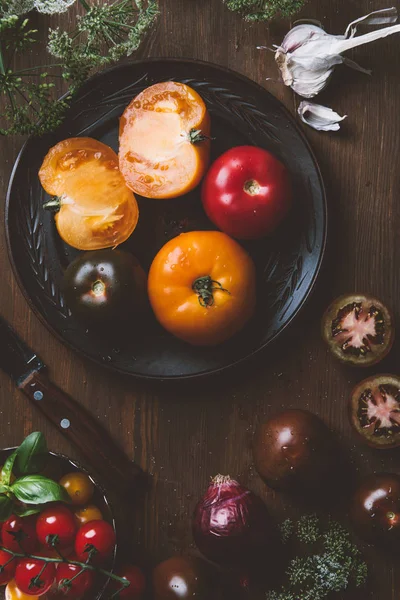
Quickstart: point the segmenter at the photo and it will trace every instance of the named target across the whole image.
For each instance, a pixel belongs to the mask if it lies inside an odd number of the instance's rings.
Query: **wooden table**
[[[329,245],[324,270],[312,299],[282,343],[270,354],[263,354],[254,365],[243,368],[237,376],[200,387],[155,387],[115,375],[81,359],[54,339],[28,308],[11,272],[4,236],[0,235],[0,311],[49,365],[55,382],[94,413],[133,459],[151,473],[153,483],[138,521],[137,540],[157,560],[191,546],[190,517],[195,503],[212,476],[219,472],[230,474],[262,495],[279,519],[295,511],[295,501],[267,490],[252,469],[251,450],[252,431],[259,418],[286,407],[302,407],[318,413],[338,434],[358,471],[400,470],[399,454],[371,451],[356,441],[348,423],[346,403],[352,386],[365,374],[336,364],[320,340],[320,319],[325,306],[334,296],[347,291],[366,291],[381,297],[399,313],[400,277],[397,270],[400,263],[400,180],[399,176],[400,132],[400,84],[397,36],[359,49],[353,55],[359,63],[374,70],[372,78],[341,67],[320,100],[349,117],[340,133],[330,134],[305,131],[318,157],[327,186],[330,214]],[[250,25],[227,11],[220,0],[161,0],[162,14],[156,30],[140,50],[139,56],[189,57],[210,61],[235,69],[268,88],[294,113],[299,100],[279,83],[265,78],[279,79],[272,53],[257,51],[256,46],[278,44],[288,29],[288,22]],[[45,431],[51,448],[75,456],[75,451],[28,403],[0,371],[0,429],[2,446],[17,444],[32,430]],[[321,20],[329,32],[342,34],[349,21],[386,5],[378,0],[312,0],[303,14]],[[360,596],[383,600],[399,598],[400,581],[391,559],[366,550],[373,567],[369,589]],[[0,139],[0,198],[3,205],[9,175],[22,139]],[[376,371],[399,371],[397,344],[388,359]],[[44,47],[28,60],[44,63]],[[43,35],[49,23],[42,16],[37,20]],[[77,9],[73,8],[60,20],[65,26]],[[400,10],[400,0],[393,2]]]

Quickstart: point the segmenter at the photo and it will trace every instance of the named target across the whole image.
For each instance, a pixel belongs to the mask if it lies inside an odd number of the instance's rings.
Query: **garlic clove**
[[[338,131],[340,128],[340,122],[347,118],[347,115],[341,116],[336,112],[329,108],[321,105],[305,101],[302,101],[298,108],[298,113],[303,122],[313,128],[319,131]]]

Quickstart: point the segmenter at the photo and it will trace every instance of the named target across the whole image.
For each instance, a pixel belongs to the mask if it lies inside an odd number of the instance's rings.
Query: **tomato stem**
[[[201,130],[193,128],[189,131],[188,137],[191,144],[198,144],[210,139],[210,137],[203,134]]]
[[[213,292],[218,291],[225,292],[230,295],[230,293],[227,289],[223,288],[221,283],[212,279],[210,276],[203,276],[198,278],[193,282],[192,287],[193,291],[198,295],[199,302],[202,307],[208,308],[214,304],[214,296]]]
[[[51,210],[49,211],[57,212],[60,210],[62,201],[60,196],[54,196],[52,199],[43,204],[43,208],[46,210]]]
[[[253,180],[250,180],[246,181],[243,187],[244,191],[250,195],[250,196],[254,196],[258,194],[260,191],[260,185],[257,181]]]

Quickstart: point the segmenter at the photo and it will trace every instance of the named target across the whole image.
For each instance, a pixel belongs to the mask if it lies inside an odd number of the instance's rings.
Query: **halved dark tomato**
[[[330,305],[323,318],[322,325],[323,337],[335,357],[345,363],[355,366],[371,366],[382,360],[389,353],[394,341],[394,323],[392,315],[388,308],[380,301],[373,297],[364,295],[353,294],[339,297]]]
[[[392,375],[379,375],[366,379],[357,385],[351,396],[349,414],[351,423],[355,429],[370,446],[380,449],[386,449],[400,446],[400,378]]]

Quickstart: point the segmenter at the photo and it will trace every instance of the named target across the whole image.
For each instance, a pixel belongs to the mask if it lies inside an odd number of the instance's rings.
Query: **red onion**
[[[193,519],[193,533],[195,542],[202,554],[214,562],[229,564],[251,564],[269,549],[275,545],[276,539],[275,531],[265,504],[259,497],[249,490],[227,476],[218,475],[212,481],[205,495],[198,503],[195,509]]]

